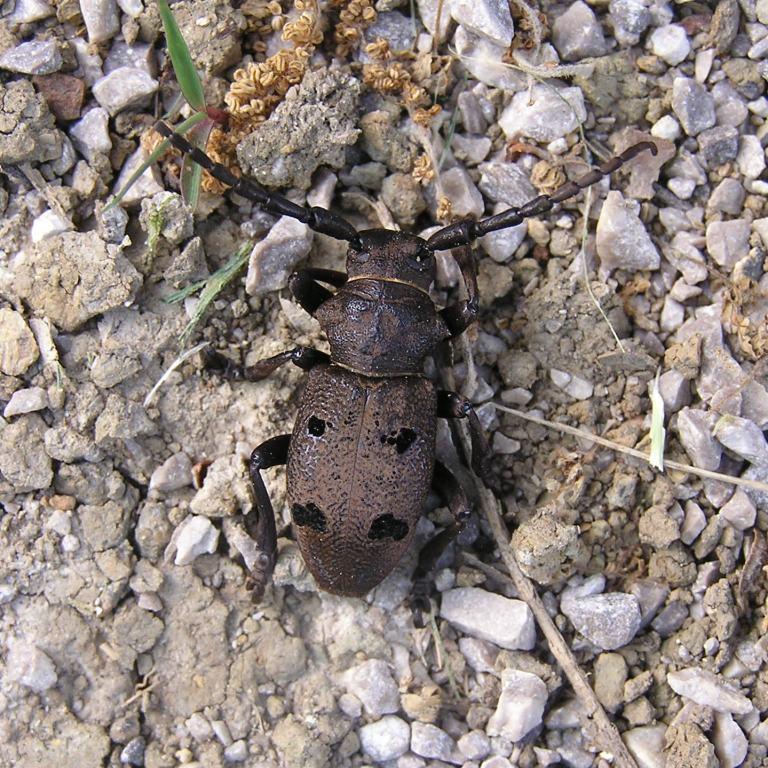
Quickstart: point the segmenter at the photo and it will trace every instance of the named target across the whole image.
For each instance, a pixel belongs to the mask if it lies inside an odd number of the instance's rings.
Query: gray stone
[[[472,730],[459,738],[457,744],[459,750],[465,757],[471,760],[481,760],[489,755],[491,751],[491,742],[484,732],[477,730]]]
[[[146,745],[144,740],[141,736],[137,736],[129,741],[121,751],[120,756],[120,762],[127,765],[136,766],[144,766],[145,754],[145,749]]]
[[[768,465],[768,445],[761,429],[751,421],[737,416],[724,415],[716,423],[714,429],[714,437],[724,446],[737,455],[754,464],[764,466]]]
[[[635,636],[640,627],[641,617],[638,600],[634,595],[623,593],[611,593],[580,597],[572,596],[564,592],[561,602],[561,609],[577,630],[596,646],[604,650],[613,650],[628,644]]]
[[[451,201],[451,213],[461,217],[480,218],[484,211],[484,204],[482,196],[466,170],[459,167],[455,167],[440,174],[440,183],[443,195]]]
[[[691,49],[690,43],[684,28],[676,24],[668,24],[655,29],[649,38],[652,52],[671,66],[675,66],[683,61],[688,55]]]
[[[307,73],[299,87],[290,89],[284,99],[267,120],[261,124],[238,145],[237,152],[239,162],[244,174],[254,177],[260,183],[269,187],[308,189],[314,172],[321,166],[339,169],[345,165],[347,148],[358,140],[360,132],[357,121],[358,105],[362,86],[359,80],[340,68],[321,68]],[[290,137],[290,143],[286,146],[286,137]]]
[[[398,11],[380,12],[373,23],[365,29],[364,34],[366,44],[370,44],[381,38],[388,42],[390,51],[396,52],[413,49],[415,39],[415,29],[412,20]],[[373,60],[362,48],[359,52],[360,61],[367,64]]]
[[[720,510],[720,515],[730,523],[736,529],[742,531],[749,530],[754,526],[756,518],[756,507],[748,495],[742,489],[737,488],[734,492],[731,498]]]
[[[680,530],[680,537],[684,544],[691,545],[706,527],[707,520],[705,515],[700,506],[694,501],[688,500],[685,505],[685,515],[683,523]]]
[[[55,127],[55,121],[42,96],[36,92],[31,82],[27,79],[19,79],[6,84],[0,83],[0,162],[14,165],[26,162],[41,163],[59,158],[62,153],[62,135]]]
[[[643,0],[610,0],[609,7],[610,17],[613,22],[614,30],[617,41],[623,45],[634,45],[639,42],[640,36],[651,23],[653,16]]]
[[[414,721],[411,725],[411,736],[410,749],[415,754],[427,758],[431,758],[453,763],[460,763],[464,761],[460,758],[456,759],[456,746],[453,739],[446,733],[435,725]]]
[[[535,197],[539,193],[530,181],[528,175],[516,164],[493,160],[479,165],[481,175],[479,186],[480,191],[493,202],[502,204],[506,207],[520,207]]]
[[[456,589],[443,593],[440,615],[461,631],[496,644],[503,648],[529,650],[533,648],[535,643],[535,626],[532,613],[524,602],[507,598],[481,589],[468,587]]]
[[[689,615],[688,607],[680,601],[675,600],[665,607],[652,622],[651,625],[656,632],[663,638],[671,635],[681,627]]]
[[[39,351],[35,338],[21,314],[7,307],[2,307],[0,311],[0,373],[11,376],[21,376],[39,358]]]
[[[458,23],[476,35],[486,38],[496,45],[503,47],[507,47],[511,44],[514,33],[514,27],[508,3],[498,0],[481,0],[473,2],[469,0],[453,0],[449,5],[451,15]]]
[[[35,22],[49,17],[55,14],[55,10],[49,3],[44,0],[17,0],[11,13],[5,17],[7,22],[13,26]]]
[[[43,693],[53,687],[58,682],[58,677],[54,663],[42,650],[24,640],[12,640],[9,645],[6,661],[6,682],[16,682],[38,693]]]
[[[134,296],[141,283],[140,275],[117,247],[104,243],[95,232],[69,232],[51,237],[29,248],[26,259],[15,268],[14,289],[28,304],[34,313],[47,317],[63,330],[75,330],[90,318],[114,308],[122,306]]]
[[[97,224],[97,231],[99,235],[105,242],[113,244],[120,244],[123,240],[129,219],[127,212],[122,208],[118,206],[114,206],[108,209],[103,206],[98,206],[95,213]]]
[[[409,750],[411,731],[407,723],[400,718],[392,715],[388,715],[375,722],[364,726],[359,730],[359,737],[363,752],[379,763],[394,760]]]
[[[521,740],[524,736],[541,723],[548,696],[547,687],[538,676],[524,671],[507,668],[502,671],[501,680],[501,693],[497,706],[486,727],[486,733],[491,737],[500,736],[514,742]]]
[[[307,225],[285,215],[277,221],[265,238],[256,243],[251,253],[246,281],[246,292],[253,296],[262,296],[285,287],[292,271],[309,253],[314,235]]]
[[[151,164],[126,192],[121,201],[121,206],[130,207],[139,204],[146,198],[151,197],[160,192],[164,191],[160,179],[160,174],[155,164]],[[147,156],[143,148],[139,147],[124,163],[113,189],[114,195],[123,190],[131,177],[146,160]]]
[[[0,489],[9,490],[8,485],[17,493],[24,493],[48,488],[53,479],[52,461],[45,451],[44,436],[47,426],[38,414],[28,414],[19,417],[12,422],[0,421]],[[23,446],[25,450],[19,450],[19,446]]]
[[[637,762],[638,768],[664,768],[666,764],[664,749],[667,728],[666,724],[641,726],[624,731],[622,737],[628,749]]]
[[[564,61],[579,61],[584,58],[600,56],[606,52],[606,45],[601,26],[591,8],[585,3],[580,0],[576,0],[562,13],[555,18],[552,29],[552,40],[555,47]]]
[[[575,130],[581,122],[586,121],[586,113],[582,91],[576,87],[568,87],[557,89],[550,85],[534,84],[531,89],[514,94],[510,103],[504,110],[499,119],[499,124],[508,139],[515,139],[526,136],[539,141],[548,143],[565,136]]]
[[[132,67],[120,67],[101,78],[93,85],[92,92],[98,103],[114,116],[126,109],[143,106],[148,104],[150,96],[156,92],[159,86],[158,81],[151,77],[145,70]]]
[[[717,470],[720,464],[722,450],[712,433],[717,416],[694,408],[684,408],[679,412],[677,422],[677,430],[682,444],[694,466],[704,469]]]
[[[673,369],[666,372],[659,377],[659,392],[664,403],[665,413],[670,414],[675,413],[685,406],[689,405],[691,401],[691,395],[690,384],[679,371]]]
[[[348,692],[356,696],[361,702],[367,714],[373,717],[379,717],[399,711],[400,701],[398,687],[391,674],[389,665],[385,661],[378,659],[370,659],[344,672],[342,676],[342,681]]]
[[[676,77],[673,83],[672,98],[672,107],[687,135],[694,136],[715,125],[716,119],[714,100],[704,87],[692,79],[683,77]]]
[[[609,713],[616,713],[624,702],[624,686],[627,680],[628,672],[628,666],[624,657],[617,653],[601,653],[595,661],[593,676],[593,687],[598,700]]]
[[[717,712],[715,716],[715,722],[712,735],[712,739],[719,762],[720,768],[737,768],[742,765],[747,755],[749,744],[747,738],[730,713]]]
[[[246,22],[238,3],[232,3],[227,0],[187,0],[174,8],[174,14],[183,38],[186,42],[195,65],[207,73],[216,74],[240,63],[242,59],[241,41]]]
[[[746,179],[757,179],[766,168],[765,154],[759,138],[754,135],[746,135],[741,137],[739,151],[737,157],[737,164],[740,172],[744,175]]]
[[[153,473],[150,479],[149,488],[158,492],[165,493],[177,490],[191,484],[192,480],[192,463],[186,453],[180,452],[170,457],[159,467]]]
[[[746,192],[742,184],[736,179],[728,177],[722,180],[714,190],[707,203],[707,210],[716,211],[736,216],[741,212],[746,194]]]
[[[503,63],[502,57],[508,48],[494,44],[487,39],[473,34],[462,26],[458,26],[454,38],[454,42],[457,52],[461,58],[470,74],[481,83],[508,91],[514,91],[521,87],[523,79],[520,74]],[[443,18],[450,16],[443,11]]]
[[[103,107],[95,107],[87,112],[83,117],[70,128],[69,135],[76,149],[91,163],[97,156],[108,154],[112,148],[112,144],[108,129],[109,115]]]
[[[28,413],[44,409],[49,406],[47,391],[39,386],[30,388],[18,390],[14,393],[3,411],[3,415],[5,419],[18,415]]]
[[[739,134],[736,128],[724,126],[717,126],[701,132],[697,138],[701,154],[708,167],[713,168],[735,159],[738,153],[739,139]]]
[[[716,263],[729,270],[740,260],[748,254],[749,248],[749,239],[751,228],[750,222],[742,219],[737,219],[730,221],[710,222],[707,227],[706,234],[706,241],[708,253]]]
[[[609,271],[619,268],[629,271],[650,270],[658,269],[660,262],[659,254],[639,216],[639,206],[634,201],[626,201],[620,192],[612,191],[607,194],[597,225],[596,238],[597,252],[602,268]]]
[[[753,706],[749,699],[735,689],[732,685],[708,670],[693,667],[667,673],[667,682],[674,691],[698,704],[711,708],[718,712],[746,715],[753,710]]]
[[[161,236],[171,244],[177,245],[190,238],[194,231],[193,212],[180,195],[165,191],[155,195],[150,199],[143,200],[141,204],[141,213],[139,219],[141,226],[153,238]]]
[[[99,43],[108,40],[118,32],[120,27],[118,10],[116,0],[80,0],[80,10],[88,32],[89,43]]]
[[[14,72],[31,75],[46,75],[57,71],[62,68],[63,60],[57,42],[53,40],[47,40],[43,41],[33,40],[5,50],[0,56],[0,69],[5,69]]]
[[[175,549],[174,563],[181,566],[188,565],[194,561],[200,554],[210,554],[215,552],[218,544],[219,532],[206,517],[195,515],[189,515],[176,529],[166,552],[166,558],[170,557]]]

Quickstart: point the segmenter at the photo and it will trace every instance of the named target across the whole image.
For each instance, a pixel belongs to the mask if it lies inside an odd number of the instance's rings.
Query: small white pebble
[[[681,129],[678,121],[671,115],[667,114],[658,119],[651,129],[651,135],[657,138],[668,140],[673,142],[680,138],[681,134]]]

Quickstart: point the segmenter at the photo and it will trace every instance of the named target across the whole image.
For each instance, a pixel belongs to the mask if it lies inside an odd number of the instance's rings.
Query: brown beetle
[[[390,574],[410,544],[431,487],[444,499],[455,517],[453,523],[434,537],[420,553],[417,571],[417,609],[426,608],[427,576],[443,549],[461,530],[470,512],[466,497],[455,477],[435,457],[436,418],[468,418],[472,440],[472,465],[476,473],[487,479],[488,447],[471,403],[454,392],[439,391],[423,373],[425,359],[441,341],[457,336],[475,321],[478,311],[477,283],[471,243],[478,237],[545,212],[616,169],[645,149],[657,154],[653,143],[641,142],[551,195],[541,195],[525,205],[479,221],[464,220],[443,228],[426,240],[411,234],[380,229],[357,232],[350,223],[325,209],[301,207],[247,179],[238,179],[161,122],[156,129],[218,179],[271,213],[295,217],[317,231],[349,242],[346,273],[320,269],[304,269],[292,275],[288,285],[301,306],[318,319],[330,342],[330,355],[301,346],[236,372],[248,380],[260,380],[288,361],[309,372],[292,434],[274,437],[255,448],[250,459],[250,476],[257,504],[245,522],[261,553],[251,568],[254,597],[260,598],[273,570],[276,556],[275,516],[260,472],[268,467],[287,463],[287,489],[293,524],[302,555],[321,589],[338,595],[363,596]],[[468,298],[439,311],[427,293],[435,276],[434,251],[455,247]],[[336,287],[335,294],[320,284]]]

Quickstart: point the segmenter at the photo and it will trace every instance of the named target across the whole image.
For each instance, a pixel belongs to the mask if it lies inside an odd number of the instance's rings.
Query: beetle
[[[468,419],[472,452],[472,469],[488,482],[489,449],[471,402],[456,393],[439,390],[424,374],[424,360],[441,342],[456,337],[477,319],[479,303],[472,243],[476,238],[541,214],[609,174],[645,150],[657,153],[653,143],[641,142],[549,195],[542,195],[521,206],[478,221],[462,220],[442,228],[425,240],[413,234],[381,229],[358,231],[345,219],[321,207],[304,208],[246,178],[238,178],[160,121],[155,129],[217,179],[270,213],[297,218],[313,230],[348,242],[345,272],[307,267],[292,274],[288,287],[300,305],[318,320],[328,338],[330,354],[299,346],[240,370],[227,362],[230,373],[251,381],[259,381],[289,361],[309,374],[300,400],[293,432],[268,439],[254,449],[248,465],[255,501],[254,509],[246,516],[246,527],[259,553],[250,564],[253,597],[259,601],[275,567],[277,537],[273,509],[261,472],[277,465],[287,465],[287,494],[293,526],[302,556],[320,588],[338,595],[362,597],[390,574],[410,545],[431,486],[451,510],[454,521],[426,544],[419,555],[414,588],[416,612],[428,605],[428,575],[443,550],[462,529],[470,512],[466,495],[454,475],[434,457],[437,418]],[[454,248],[468,298],[438,311],[428,293],[435,276],[435,251]]]

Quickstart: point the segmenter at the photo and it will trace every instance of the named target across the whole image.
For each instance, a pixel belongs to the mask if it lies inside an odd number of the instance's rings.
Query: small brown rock
[[[33,77],[33,82],[45,100],[50,110],[58,121],[71,121],[79,118],[85,94],[85,83],[80,79],[71,75],[60,73]]]

